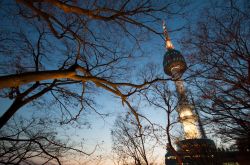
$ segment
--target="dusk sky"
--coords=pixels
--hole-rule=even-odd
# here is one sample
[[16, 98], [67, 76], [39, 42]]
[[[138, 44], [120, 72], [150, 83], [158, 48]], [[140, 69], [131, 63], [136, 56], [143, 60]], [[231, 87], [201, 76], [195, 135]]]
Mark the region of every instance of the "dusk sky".
[[[38, 31], [44, 31], [44, 39], [42, 36], [41, 55], [37, 64], [39, 71], [54, 70], [67, 70], [75, 61], [75, 57], [78, 61], [78, 64], [88, 68], [94, 67], [91, 71], [92, 75], [115, 82], [129, 82], [137, 84], [143, 83], [143, 72], [147, 66], [154, 64], [156, 72], [161, 78], [170, 79], [164, 72], [163, 67], [163, 56], [166, 51], [164, 38], [163, 34], [159, 35], [130, 24], [126, 25], [130, 33], [126, 33], [122, 31], [121, 24], [109, 27], [109, 21], [106, 22], [83, 17], [81, 20], [86, 23], [83, 27], [74, 24], [74, 20], [80, 19], [75, 14], [62, 16], [64, 12], [53, 13], [54, 8], [49, 6], [49, 1], [44, 4], [34, 3], [37, 8], [42, 11], [48, 10], [48, 13], [53, 14], [61, 20], [67, 27], [72, 29], [75, 33], [84, 38], [84, 43], [78, 51], [78, 47], [79, 40], [73, 39], [75, 36], [68, 30], [63, 31], [59, 23], [50, 18], [53, 22], [54, 30], [65, 36], [57, 38], [43, 15], [35, 14], [30, 1], [22, 1], [18, 2], [14, 1], [2, 0], [0, 5], [0, 76], [30, 72], [35, 70], [34, 54], [38, 51], [36, 45], [39, 35]], [[47, 93], [21, 107], [9, 120], [10, 128], [14, 128], [13, 123], [21, 123], [25, 125], [34, 119], [47, 122], [46, 128], [54, 133], [55, 137], [63, 141], [65, 140], [70, 145], [87, 153], [95, 151], [90, 157], [83, 154], [75, 154], [71, 152], [66, 156], [62, 158], [65, 164], [80, 164], [92, 165], [96, 164], [107, 165], [117, 164], [112, 149], [113, 145], [111, 131], [114, 127], [115, 121], [131, 113], [127, 105], [123, 102], [119, 96], [101, 87], [98, 83], [85, 81], [87, 83], [76, 84], [67, 78], [62, 79], [69, 84], [54, 88], [55, 90]], [[190, 51], [181, 42], [183, 38], [189, 35], [188, 31], [190, 26], [196, 26], [198, 21], [204, 14], [203, 9], [214, 3], [205, 1], [194, 0], [188, 2], [188, 5], [183, 8], [181, 14], [169, 14], [157, 13], [158, 20], [152, 23], [146, 16], [139, 15], [138, 19], [144, 21], [146, 25], [158, 32], [163, 33], [162, 26], [162, 21], [165, 21], [171, 39], [174, 45], [175, 49], [186, 53], [182, 53], [187, 62], [190, 62]], [[165, 128], [167, 123], [167, 117], [164, 111], [149, 104], [146, 100], [138, 94], [134, 94], [128, 99], [133, 107], [146, 117], [153, 123], [157, 124]], [[8, 88], [4, 89], [0, 89], [0, 115], [2, 116], [14, 102], [16, 96], [19, 94], [16, 88]], [[164, 164], [165, 159], [167, 139], [164, 137], [166, 141], [162, 141], [156, 145], [154, 152], [152, 156], [158, 164]], [[114, 56], [124, 56], [125, 60], [112, 63], [112, 67], [95, 67], [94, 63], [105, 63], [112, 59], [112, 55], [104, 55], [114, 52]], [[27, 98], [51, 84], [53, 79], [48, 80], [42, 80], [42, 85], [22, 99]], [[30, 82], [20, 86], [19, 92], [23, 92], [28, 88], [35, 84], [35, 82]], [[91, 5], [96, 5], [92, 2], [84, 3], [80, 1], [72, 4], [83, 4], [84, 7], [91, 9]], [[175, 94], [175, 87], [173, 82], [167, 80], [165, 83], [169, 86], [171, 91]], [[182, 129], [177, 123], [176, 130], [172, 130], [173, 134], [177, 136], [181, 134]], [[165, 0], [158, 3], [153, 1], [153, 4], [158, 7], [165, 4]], [[185, 83], [186, 88], [194, 93], [193, 88], [187, 83]], [[81, 104], [78, 99], [78, 95], [87, 100]], [[177, 12], [178, 8], [174, 4], [170, 12]], [[107, 5], [105, 1], [97, 1], [97, 5]], [[33, 45], [34, 48], [33, 53], [27, 53]], [[131, 2], [128, 6], [132, 8], [136, 4]], [[219, 139], [215, 138], [216, 146], [220, 143]], [[122, 91], [128, 91], [129, 88], [121, 87]], [[187, 1], [180, 1], [176, 5], [183, 4]], [[134, 38], [134, 36], [138, 37], [139, 45]], [[40, 158], [35, 157], [34, 160], [39, 162]], [[116, 8], [119, 4], [116, 6], [113, 4], [109, 6]], [[76, 117], [76, 120], [68, 121], [72, 118]], [[86, 73], [77, 72], [82, 76]], [[188, 74], [183, 74], [184, 80]], [[93, 30], [91, 34], [87, 28]], [[90, 64], [85, 66], [87, 60]], [[76, 57], [79, 52], [79, 59]], [[78, 116], [79, 108], [81, 113]], [[96, 49], [92, 47], [98, 45]], [[193, 64], [186, 63], [188, 66]], [[82, 106], [86, 106], [85, 108], [81, 109]]]

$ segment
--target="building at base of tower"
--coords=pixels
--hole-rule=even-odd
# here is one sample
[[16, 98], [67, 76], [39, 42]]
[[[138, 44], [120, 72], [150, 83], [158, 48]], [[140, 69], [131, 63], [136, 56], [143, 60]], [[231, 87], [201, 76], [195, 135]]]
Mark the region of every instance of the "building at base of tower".
[[[186, 140], [182, 140], [178, 142], [177, 143], [177, 147], [176, 152], [171, 151], [170, 147], [167, 147], [167, 152], [165, 156], [165, 165], [178, 165], [177, 159], [177, 155], [179, 156], [181, 160], [183, 165], [249, 165], [250, 159], [250, 139], [240, 139], [240, 145], [237, 141], [237, 147], [238, 148], [229, 150], [229, 149], [217, 149], [213, 141], [209, 139], [188, 139]], [[242, 145], [244, 146], [242, 149]]]
[[[183, 164], [184, 165], [219, 165], [219, 163], [216, 154], [216, 148], [215, 144], [212, 140], [208, 139], [185, 139], [187, 140], [182, 140], [177, 143], [177, 149], [176, 151], [181, 160]], [[171, 148], [167, 148], [167, 153], [165, 156], [165, 164], [168, 165], [177, 165], [177, 161], [176, 154], [169, 149]]]

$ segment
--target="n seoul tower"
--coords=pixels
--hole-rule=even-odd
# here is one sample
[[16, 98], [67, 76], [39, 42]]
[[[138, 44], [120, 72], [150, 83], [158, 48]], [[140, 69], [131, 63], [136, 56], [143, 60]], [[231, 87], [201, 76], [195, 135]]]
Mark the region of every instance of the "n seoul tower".
[[[164, 71], [167, 75], [171, 76], [175, 84], [178, 95], [179, 102], [178, 103], [178, 107], [177, 111], [179, 115], [179, 120], [182, 124], [184, 132], [184, 140], [178, 141], [177, 144], [177, 152], [182, 160], [183, 164], [187, 164], [218, 165], [217, 159], [214, 155], [216, 151], [216, 146], [213, 140], [207, 139], [201, 123], [198, 116], [194, 111], [193, 106], [189, 104], [186, 94], [184, 86], [184, 82], [181, 77], [184, 72], [186, 71], [187, 67], [186, 63], [184, 58], [179, 51], [175, 50], [173, 45], [168, 34], [165, 24], [163, 22], [163, 27], [166, 44], [166, 52], [164, 55], [163, 63]], [[176, 155], [172, 151], [167, 148], [168, 151], [165, 156], [165, 165], [177, 165], [176, 159]]]
[[182, 124], [184, 131], [184, 135], [185, 139], [197, 139], [201, 138], [205, 136], [199, 123], [197, 115], [194, 112], [192, 107], [189, 103], [186, 94], [184, 86], [184, 83], [182, 79], [182, 74], [186, 71], [187, 67], [185, 60], [181, 53], [178, 50], [174, 49], [174, 47], [171, 41], [169, 36], [164, 22], [163, 21], [164, 38], [165, 36], [166, 51], [163, 62], [164, 72], [169, 76], [171, 76], [175, 84], [179, 99], [178, 112], [179, 116], [179, 120]]

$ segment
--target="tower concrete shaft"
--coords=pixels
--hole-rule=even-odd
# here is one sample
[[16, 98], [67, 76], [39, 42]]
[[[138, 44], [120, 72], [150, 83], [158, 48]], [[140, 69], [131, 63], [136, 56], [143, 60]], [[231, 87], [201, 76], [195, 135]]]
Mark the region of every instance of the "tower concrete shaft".
[[198, 118], [196, 114], [195, 114], [193, 110], [193, 106], [190, 105], [187, 99], [185, 91], [184, 84], [183, 80], [180, 78], [177, 80], [175, 80], [176, 89], [179, 97], [179, 105], [178, 107], [179, 121], [182, 123], [184, 131], [184, 135], [185, 139], [194, 139], [201, 138], [201, 135], [199, 127]]

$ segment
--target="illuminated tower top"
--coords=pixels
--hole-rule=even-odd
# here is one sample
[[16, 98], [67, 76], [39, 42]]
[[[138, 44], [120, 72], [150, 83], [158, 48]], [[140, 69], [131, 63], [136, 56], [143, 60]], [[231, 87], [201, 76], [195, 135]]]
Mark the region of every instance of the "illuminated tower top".
[[175, 49], [174, 48], [174, 47], [168, 34], [168, 33], [164, 20], [163, 23], [163, 29], [165, 40], [165, 45], [167, 50]]
[[170, 76], [174, 79], [179, 79], [185, 71], [187, 67], [186, 64], [184, 57], [183, 57], [179, 51], [175, 50], [170, 38], [168, 34], [167, 29], [164, 22], [163, 23], [163, 27], [165, 39], [165, 41], [167, 52], [165, 53], [163, 62], [164, 70], [165, 73]]

